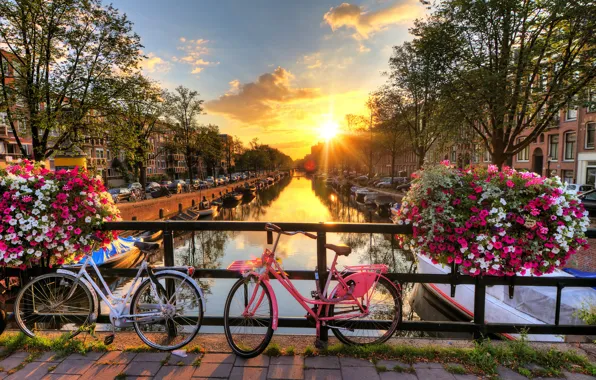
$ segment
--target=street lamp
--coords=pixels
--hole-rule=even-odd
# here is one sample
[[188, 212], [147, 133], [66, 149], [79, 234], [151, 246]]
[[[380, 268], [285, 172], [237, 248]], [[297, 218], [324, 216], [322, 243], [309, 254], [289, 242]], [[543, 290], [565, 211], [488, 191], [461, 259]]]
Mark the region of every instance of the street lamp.
[[547, 157], [547, 176], [549, 179], [551, 175], [550, 166], [552, 160], [552, 156], [550, 155], [548, 156]]

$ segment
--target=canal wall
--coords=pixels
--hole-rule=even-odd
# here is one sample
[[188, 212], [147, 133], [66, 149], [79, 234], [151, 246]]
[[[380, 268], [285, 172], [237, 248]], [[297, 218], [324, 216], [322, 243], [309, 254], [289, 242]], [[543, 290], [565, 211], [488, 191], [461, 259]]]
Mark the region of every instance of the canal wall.
[[[178, 213], [180, 209], [184, 210], [194, 205], [199, 203], [204, 195], [209, 200], [220, 197], [226, 191], [231, 191], [236, 187], [248, 181], [242, 181], [225, 186], [221, 186], [214, 188], [188, 193], [177, 194], [170, 197], [163, 197], [136, 202], [121, 203], [117, 204], [123, 220], [132, 220], [147, 221], [159, 219], [160, 209], [163, 209], [163, 216], [166, 218], [174, 215]], [[263, 178], [253, 179], [247, 182], [253, 183]]]

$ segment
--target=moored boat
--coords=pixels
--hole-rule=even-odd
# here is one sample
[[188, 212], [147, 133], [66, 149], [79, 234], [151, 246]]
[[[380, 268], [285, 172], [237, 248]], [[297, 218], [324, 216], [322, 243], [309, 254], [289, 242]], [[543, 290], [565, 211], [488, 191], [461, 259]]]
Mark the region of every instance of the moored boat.
[[355, 199], [357, 202], [364, 203], [364, 198], [369, 195], [372, 194], [376, 194], [377, 192], [373, 190], [370, 190], [366, 188], [362, 188], [358, 190], [357, 190], [355, 194]]
[[375, 204], [377, 208], [377, 213], [381, 216], [385, 217], [390, 216], [391, 212], [391, 207], [395, 201], [392, 196], [382, 195], [377, 197], [374, 201]]

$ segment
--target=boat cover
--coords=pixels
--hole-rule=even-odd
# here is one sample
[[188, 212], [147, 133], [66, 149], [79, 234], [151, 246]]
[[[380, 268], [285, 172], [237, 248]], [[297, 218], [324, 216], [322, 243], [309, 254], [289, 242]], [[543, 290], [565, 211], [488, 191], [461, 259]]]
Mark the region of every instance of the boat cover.
[[129, 236], [131, 237], [120, 237], [114, 241], [105, 248], [101, 248], [93, 252], [92, 255], [93, 259], [98, 266], [104, 263], [115, 256], [122, 254], [131, 250], [134, 246], [134, 242], [138, 241], [142, 241], [142, 239], [135, 237]]
[[596, 272], [592, 272], [582, 271], [577, 269], [571, 268], [565, 268], [564, 271], [574, 276], [574, 277], [583, 278], [596, 278]]

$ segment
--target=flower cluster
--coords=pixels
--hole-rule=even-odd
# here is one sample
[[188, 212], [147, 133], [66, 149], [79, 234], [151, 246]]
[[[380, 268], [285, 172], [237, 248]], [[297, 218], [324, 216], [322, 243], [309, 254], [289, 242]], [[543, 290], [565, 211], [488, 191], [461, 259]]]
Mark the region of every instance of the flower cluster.
[[446, 265], [457, 264], [464, 274], [474, 275], [510, 276], [529, 273], [537, 276], [553, 272], [556, 268], [564, 266], [571, 256], [581, 247], [588, 248], [585, 233], [589, 224], [589, 218], [577, 196], [565, 192], [559, 177], [544, 178], [534, 173], [517, 171], [507, 167], [501, 171], [494, 165], [484, 168], [457, 169], [446, 161], [416, 173], [410, 190], [403, 200], [402, 207], [396, 220], [398, 224], [412, 224], [414, 236], [402, 240], [403, 244], [412, 248], [414, 252], [429, 257], [435, 264], [440, 263]]
[[0, 171], [0, 266], [17, 266], [22, 268], [39, 263], [42, 258], [49, 256], [52, 264], [62, 264], [66, 262], [77, 261], [86, 253], [108, 244], [116, 238], [116, 233], [111, 231], [100, 231], [103, 222], [118, 220], [120, 216], [109, 195], [105, 190], [101, 179], [92, 177], [83, 169], [51, 171], [29, 161], [24, 161]]

